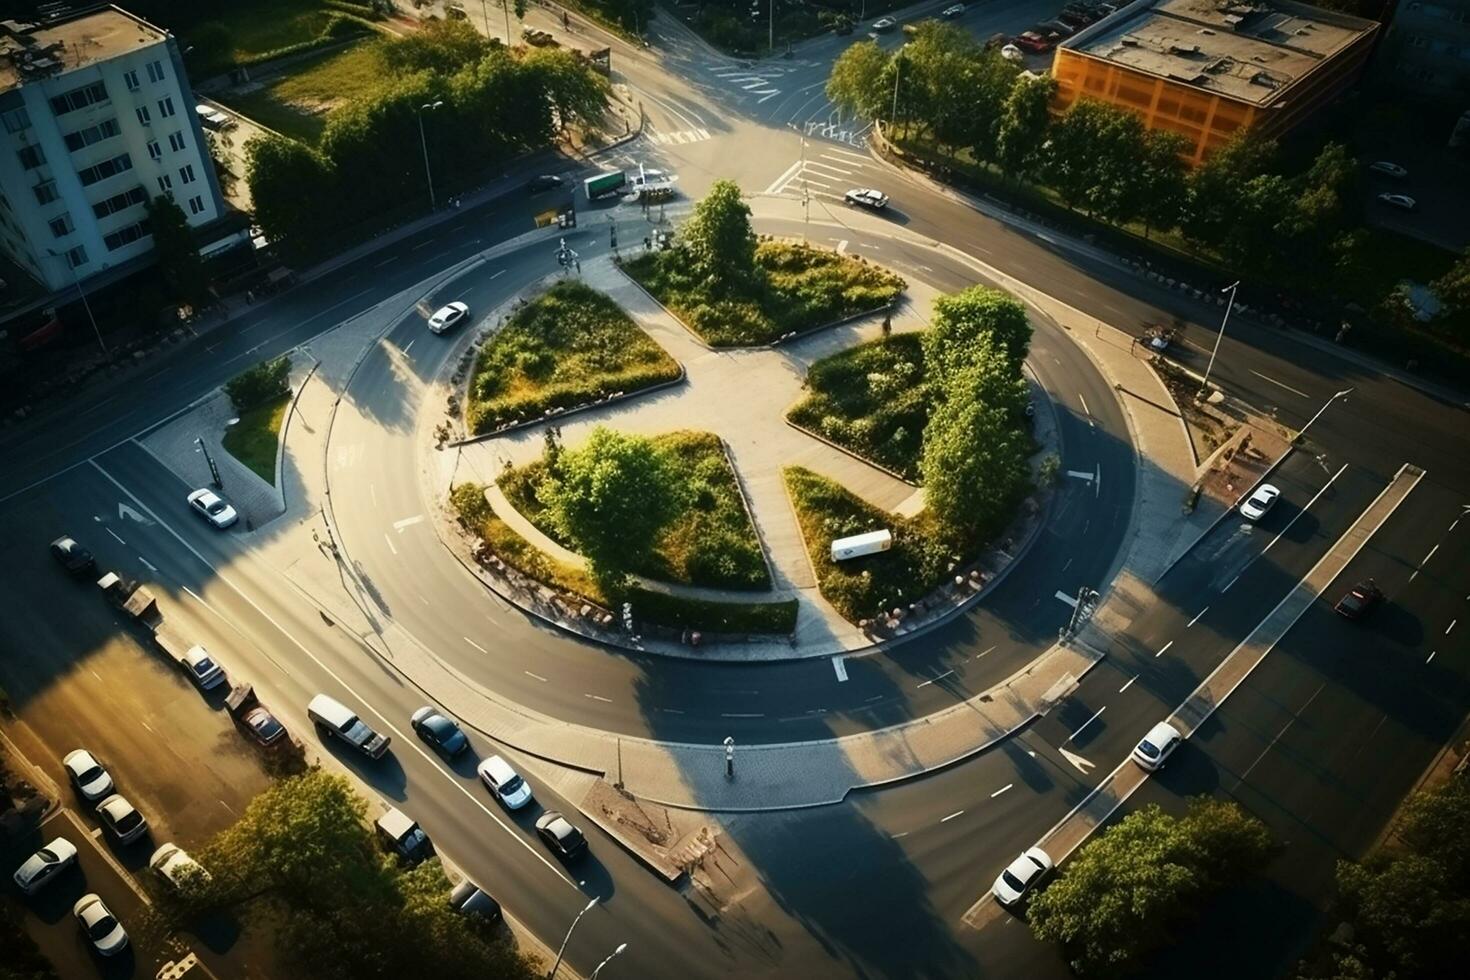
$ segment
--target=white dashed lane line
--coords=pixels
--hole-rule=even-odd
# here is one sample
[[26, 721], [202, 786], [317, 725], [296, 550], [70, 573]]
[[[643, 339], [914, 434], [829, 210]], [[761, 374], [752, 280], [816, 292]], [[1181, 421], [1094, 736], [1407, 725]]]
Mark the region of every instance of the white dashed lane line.
[[1192, 627], [1208, 610], [1210, 606], [1206, 606], [1197, 613], [1187, 624], [1186, 628]]
[[488, 650], [487, 650], [479, 644], [467, 637], [463, 637], [466, 643], [483, 653], [488, 654]]
[[945, 823], [960, 816], [966, 811], [961, 810], [953, 813], [941, 819], [940, 824]]
[[593, 694], [588, 693], [583, 696], [586, 698], [605, 703], [612, 703], [612, 699]]
[[993, 800], [994, 799], [1013, 788], [1013, 784], [1007, 784], [1007, 785], [993, 792], [990, 796]]
[[1173, 645], [1174, 641], [1171, 640], [1167, 643], [1155, 654], [1155, 658], [1162, 656]]

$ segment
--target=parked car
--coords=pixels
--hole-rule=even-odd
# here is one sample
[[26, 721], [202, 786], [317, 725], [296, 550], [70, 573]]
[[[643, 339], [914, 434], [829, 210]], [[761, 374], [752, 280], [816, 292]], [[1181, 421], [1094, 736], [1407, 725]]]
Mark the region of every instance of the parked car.
[[1250, 521], [1258, 521], [1269, 511], [1280, 495], [1280, 490], [1271, 484], [1262, 484], [1253, 492], [1249, 498], [1240, 505], [1240, 513]]
[[888, 196], [879, 191], [869, 188], [859, 188], [847, 191], [844, 196], [845, 202], [850, 205], [864, 207], [875, 211], [885, 209], [889, 202]]
[[320, 694], [312, 699], [308, 706], [308, 715], [321, 731], [332, 737], [340, 738], [374, 760], [380, 758], [387, 752], [391, 739], [374, 731], [345, 706], [326, 695]]
[[477, 770], [480, 779], [498, 800], [509, 809], [519, 809], [532, 802], [533, 794], [529, 785], [500, 755], [493, 755], [479, 762]]
[[181, 661], [191, 680], [203, 691], [213, 690], [226, 682], [227, 678], [224, 671], [212, 658], [204, 647], [196, 645], [187, 649]]
[[1053, 870], [1054, 863], [1047, 853], [1039, 847], [1032, 847], [1015, 859], [995, 880], [992, 887], [992, 894], [1001, 905], [1011, 907], [1021, 904], [1034, 887], [1039, 885]]
[[78, 852], [77, 847], [64, 838], [58, 837], [30, 856], [13, 874], [13, 880], [22, 893], [32, 895], [76, 862]]
[[97, 894], [91, 892], [78, 900], [73, 907], [73, 913], [89, 943], [100, 956], [112, 956], [121, 952], [129, 945], [127, 933]]
[[1075, 27], [1059, 19], [1041, 22], [1032, 29], [1037, 33], [1060, 40], [1068, 37], [1076, 31]]
[[522, 33], [523, 38], [529, 45], [541, 47], [546, 46], [559, 46], [552, 34], [546, 31], [532, 28], [523, 28]]
[[1335, 611], [1347, 619], [1356, 620], [1366, 615], [1383, 600], [1384, 594], [1371, 578], [1354, 585], [1334, 606]]
[[1076, 5], [1071, 5], [1063, 8], [1056, 18], [1080, 30], [1083, 27], [1095, 22], [1101, 16], [1092, 10]]
[[527, 184], [528, 193], [534, 195], [561, 187], [564, 182], [562, 177], [555, 175], [538, 175], [530, 179]]
[[1011, 39], [1011, 43], [1022, 50], [1038, 54], [1042, 54], [1051, 51], [1055, 43], [1035, 31], [1025, 31]]
[[204, 128], [216, 131], [221, 131], [232, 127], [235, 123], [229, 116], [206, 104], [197, 104], [195, 108], [196, 114]]
[[453, 757], [464, 751], [468, 746], [468, 740], [456, 722], [429, 706], [425, 706], [415, 711], [411, 717], [411, 727], [420, 738], [447, 757]]
[[94, 574], [96, 569], [96, 562], [92, 553], [80, 545], [71, 536], [62, 536], [50, 543], [50, 552], [68, 573], [78, 578]]
[[1408, 195], [1392, 193], [1382, 193], [1376, 196], [1379, 201], [1390, 206], [1404, 210], [1411, 211], [1415, 209], [1417, 205], [1416, 200]]
[[102, 764], [86, 749], [78, 749], [67, 754], [62, 761], [74, 788], [86, 802], [95, 802], [108, 796], [115, 790], [114, 782]]
[[891, 17], [883, 17], [872, 23], [872, 30], [879, 33], [887, 33], [892, 31], [897, 25], [897, 21]]
[[494, 924], [502, 918], [502, 909], [497, 901], [477, 885], [467, 879], [454, 887], [450, 895], [450, 905], [456, 911], [464, 915], [475, 918], [486, 924]]
[[118, 844], [129, 844], [146, 834], [149, 828], [146, 820], [131, 802], [119, 794], [113, 794], [102, 801], [95, 810], [103, 826]]
[[445, 305], [435, 312], [428, 321], [428, 327], [431, 333], [441, 335], [458, 325], [469, 316], [469, 308], [465, 303], [456, 301]]
[[558, 811], [548, 809], [535, 821], [535, 829], [538, 836], [543, 842], [558, 858], [567, 861], [577, 858], [587, 850], [587, 842], [581, 831], [574, 826]]
[[192, 510], [217, 529], [226, 529], [238, 521], [238, 513], [226, 500], [209, 488], [200, 488], [188, 494], [187, 500]]
[[1408, 174], [1407, 169], [1400, 165], [1387, 161], [1377, 161], [1370, 164], [1367, 169], [1371, 172], [1399, 179], [1407, 178]]
[[286, 735], [285, 728], [266, 707], [259, 705], [246, 711], [241, 717], [241, 722], [250, 736], [262, 746], [272, 746]]
[[947, 19], [955, 19], [960, 17], [966, 12], [967, 8], [965, 4], [961, 3], [957, 3], [945, 8], [940, 14]]
[[1007, 43], [1000, 50], [1001, 56], [1006, 60], [1014, 62], [1020, 62], [1024, 60], [1024, 54], [1022, 50], [1014, 44]]
[[426, 859], [434, 853], [433, 845], [427, 835], [416, 822], [395, 808], [391, 807], [375, 821], [376, 834], [383, 845], [405, 863], [416, 864]]
[[1166, 722], [1160, 722], [1154, 726], [1135, 748], [1131, 755], [1132, 760], [1146, 771], [1156, 771], [1163, 768], [1167, 759], [1183, 740], [1181, 733], [1173, 726]]
[[166, 843], [156, 849], [149, 861], [150, 868], [175, 892], [184, 892], [207, 883], [211, 878], [208, 872], [178, 845], [171, 843]]

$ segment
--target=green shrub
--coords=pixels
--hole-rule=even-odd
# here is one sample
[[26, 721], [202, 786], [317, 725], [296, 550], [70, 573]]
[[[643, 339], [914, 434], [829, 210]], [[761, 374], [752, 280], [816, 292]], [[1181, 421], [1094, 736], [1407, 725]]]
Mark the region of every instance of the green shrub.
[[475, 530], [493, 516], [493, 510], [484, 495], [485, 488], [482, 484], [467, 482], [454, 487], [450, 495], [451, 504], [462, 525]]
[[235, 65], [239, 67], [250, 67], [289, 56], [303, 53], [327, 46], [348, 38], [374, 33], [375, 29], [371, 23], [355, 16], [334, 12], [328, 19], [322, 33], [315, 38], [274, 49], [235, 59]]
[[289, 382], [290, 361], [283, 356], [272, 360], [259, 363], [245, 370], [225, 384], [225, 390], [237, 412], [244, 412], [265, 402], [290, 393]]
[[765, 603], [737, 603], [702, 600], [664, 594], [634, 587], [628, 590], [623, 598], [632, 604], [635, 620], [667, 627], [730, 634], [768, 633], [773, 634], [790, 634], [795, 630], [798, 604], [793, 600]]

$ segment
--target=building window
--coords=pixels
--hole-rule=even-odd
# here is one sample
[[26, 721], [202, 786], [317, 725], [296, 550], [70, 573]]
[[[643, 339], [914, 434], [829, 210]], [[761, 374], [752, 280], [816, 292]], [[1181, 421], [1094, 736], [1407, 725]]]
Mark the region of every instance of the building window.
[[48, 222], [51, 231], [54, 237], [59, 238], [64, 237], [74, 231], [74, 225], [68, 213], [64, 213], [61, 215], [52, 219]]
[[206, 209], [203, 201], [202, 196], [193, 196], [188, 202], [191, 214], [196, 215], [201, 213]]
[[140, 185], [93, 205], [94, 214], [99, 220], [144, 202], [147, 197], [146, 190]]
[[127, 70], [123, 75], [126, 87], [130, 91], [137, 91], [140, 86], [139, 79], [136, 70]]
[[177, 131], [169, 135], [169, 141], [171, 150], [176, 152], [184, 149], [186, 145], [185, 139], [181, 131]]
[[31, 125], [27, 110], [22, 106], [0, 114], [0, 120], [8, 133], [15, 133], [27, 128]]
[[84, 147], [118, 135], [120, 131], [116, 119], [107, 119], [96, 125], [66, 135], [64, 139], [68, 149], [74, 152]]
[[36, 198], [39, 204], [43, 205], [51, 203], [57, 200], [59, 196], [56, 187], [56, 182], [53, 180], [47, 180], [34, 185], [33, 190]]
[[161, 145], [155, 140], [149, 139], [146, 144], [150, 158], [154, 160], [159, 160], [162, 155]]
[[104, 243], [109, 251], [114, 251], [140, 239], [149, 234], [148, 223], [144, 220], [116, 231], [104, 236]]
[[157, 60], [150, 62], [147, 66], [147, 70], [150, 82], [159, 82], [163, 81], [165, 76], [162, 62]]
[[65, 257], [68, 263], [69, 268], [74, 270], [87, 263], [88, 259], [84, 246], [79, 245], [65, 252]]
[[175, 111], [171, 96], [163, 99], [159, 100], [157, 104], [159, 109], [161, 118], [167, 118], [174, 115]]
[[102, 161], [92, 166], [78, 171], [79, 178], [84, 186], [88, 186], [99, 181], [131, 169], [132, 165], [129, 154], [122, 154], [117, 157]]
[[165, 174], [158, 177], [157, 182], [159, 188], [162, 193], [171, 195], [172, 185], [170, 176]]
[[181, 182], [186, 185], [196, 180], [192, 163], [179, 169], [179, 173], [181, 178]]
[[98, 81], [55, 97], [50, 100], [52, 108], [54, 114], [59, 116], [85, 107], [97, 103], [106, 101], [108, 97], [104, 83]]
[[145, 106], [140, 106], [135, 109], [137, 118], [140, 124], [146, 126], [151, 124], [150, 110]]
[[24, 169], [31, 170], [45, 163], [46, 159], [42, 148], [38, 145], [27, 145], [22, 147], [17, 151], [17, 155]]

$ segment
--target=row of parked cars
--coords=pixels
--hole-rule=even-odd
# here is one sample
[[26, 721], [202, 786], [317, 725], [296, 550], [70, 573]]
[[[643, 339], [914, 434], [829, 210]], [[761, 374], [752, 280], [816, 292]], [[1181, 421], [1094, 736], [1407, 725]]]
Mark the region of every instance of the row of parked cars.
[[[1009, 43], [1022, 50], [1038, 54], [1047, 53], [1063, 40], [1085, 27], [1114, 12], [1117, 8], [1114, 4], [1086, 2], [1079, 0], [1065, 5], [1055, 18], [1040, 22], [1029, 29], [1009, 39]], [[1005, 43], [1003, 36], [1000, 43]]]

